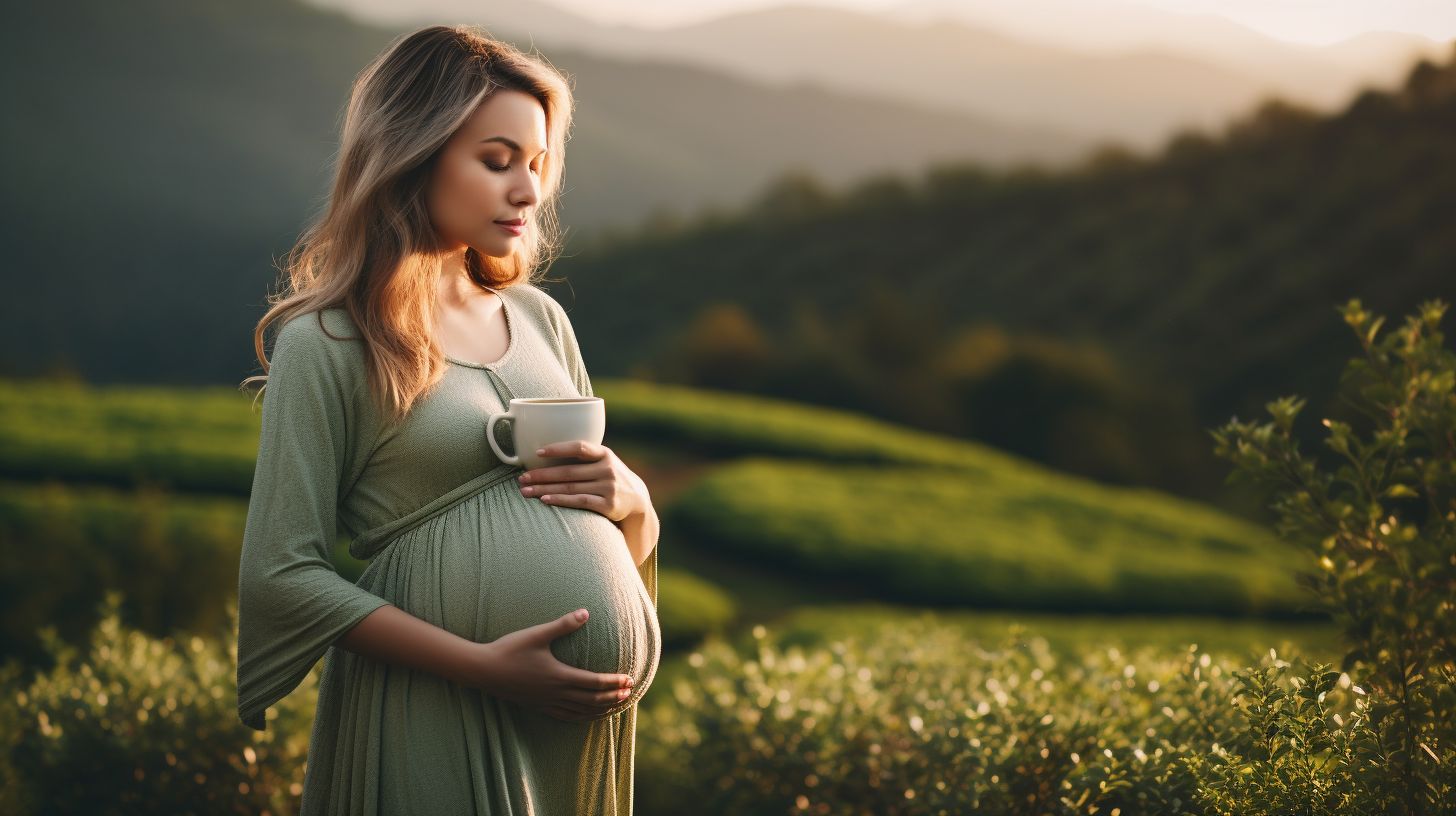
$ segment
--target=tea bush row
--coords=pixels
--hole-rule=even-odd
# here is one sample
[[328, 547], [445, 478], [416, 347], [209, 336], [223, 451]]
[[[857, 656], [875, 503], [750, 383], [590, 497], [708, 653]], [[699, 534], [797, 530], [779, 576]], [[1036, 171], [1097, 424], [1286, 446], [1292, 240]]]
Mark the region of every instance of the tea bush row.
[[1294, 573], [1305, 563], [1299, 552], [1260, 527], [1195, 504], [1143, 490], [1125, 490], [1082, 483], [1056, 483], [1021, 474], [960, 472], [909, 466], [831, 465], [752, 458], [720, 466], [679, 494], [663, 515], [679, 536], [807, 577], [830, 576], [857, 580], [871, 597], [908, 603], [1070, 611], [1171, 612], [1235, 615], [1296, 615], [1302, 610]]
[[768, 814], [1149, 814], [1346, 814], [1382, 812], [1393, 780], [1372, 749], [1380, 742], [1363, 689], [1327, 665], [1285, 660], [1271, 649], [1251, 669], [1191, 645], [1182, 652], [1144, 648], [1127, 655], [1114, 648], [1090, 650], [1077, 659], [1057, 658], [1042, 638], [1013, 630], [1000, 642], [968, 640], [955, 628], [924, 618], [883, 624], [817, 647], [784, 646], [778, 631], [757, 627], [754, 642], [738, 650], [715, 638], [690, 656], [690, 669], [648, 697], [639, 719], [638, 792], [643, 813]]
[[[104, 482], [120, 485], [148, 484], [180, 490], [246, 495], [250, 488], [261, 420], [250, 395], [231, 388], [103, 387], [43, 381], [0, 380], [0, 474], [14, 478]], [[1070, 478], [981, 445], [909, 429], [848, 412], [759, 397], [640, 382], [604, 379], [597, 389], [610, 403], [609, 439], [648, 440], [676, 451], [691, 450], [696, 454], [741, 455], [761, 454], [832, 461], [919, 464], [977, 471], [1021, 470], [1051, 479]]]
[[193, 633], [218, 633], [226, 624], [220, 600], [236, 594], [238, 562], [246, 508], [239, 500], [177, 495], [154, 489], [120, 490], [50, 484], [0, 483], [0, 555], [5, 561], [0, 574], [0, 656], [20, 657], [30, 664], [44, 655], [36, 633], [40, 625], [51, 625], [64, 640], [82, 641], [96, 624], [96, 605], [106, 590], [123, 590], [125, 620], [159, 636], [184, 626]]
[[0, 674], [0, 812], [19, 814], [59, 813], [280, 814], [296, 812], [317, 692], [318, 666], [298, 689], [269, 711], [269, 730], [260, 733], [240, 724], [236, 711], [236, 654], [234, 642], [197, 636], [157, 638], [121, 623], [119, 593], [106, 594], [99, 623], [82, 651], [70, 646], [48, 627], [41, 634], [53, 667], [37, 674], [8, 661]]
[[98, 482], [121, 486], [148, 485], [181, 490], [246, 495], [250, 488], [259, 432], [259, 417], [250, 411], [250, 399], [231, 388], [180, 388], [125, 386], [93, 387], [75, 383], [0, 380], [0, 474], [17, 479]]
[[[37, 628], [50, 625], [64, 641], [83, 641], [97, 621], [97, 603], [109, 589], [120, 592], [123, 620], [155, 635], [201, 634], [215, 636], [226, 628], [222, 599], [235, 598], [239, 555], [247, 507], [243, 500], [175, 494], [153, 488], [130, 490], [70, 485], [0, 482], [0, 649], [0, 658], [16, 658], [31, 666], [46, 660]], [[720, 631], [738, 614], [733, 599], [710, 582], [686, 572], [664, 567], [659, 580], [659, 613], [667, 649], [690, 647], [709, 632]], [[356, 583], [367, 563], [349, 557], [345, 536], [333, 544], [333, 560], [340, 575]]]
[[[782, 632], [761, 628], [738, 650], [717, 636], [666, 673], [646, 698], [639, 719], [637, 786], [642, 813], [1054, 813], [1190, 814], [1283, 812], [1270, 809], [1217, 810], [1219, 796], [1248, 803], [1246, 786], [1293, 775], [1288, 796], [1308, 796], [1319, 805], [1308, 813], [1353, 813], [1355, 782], [1379, 773], [1357, 753], [1367, 740], [1364, 703], [1345, 678], [1322, 667], [1298, 668], [1266, 654], [1251, 686], [1239, 683], [1234, 662], [1199, 650], [1096, 648], [1074, 658], [1059, 658], [1043, 639], [1014, 626], [1000, 642], [967, 638], [959, 628], [925, 618], [889, 621], [810, 647], [783, 644]], [[235, 651], [232, 642], [199, 637], [156, 638], [120, 623], [120, 595], [109, 592], [88, 645], [78, 650], [43, 629], [54, 667], [35, 673], [9, 662], [0, 672], [0, 813], [288, 813], [296, 811], [317, 689], [318, 665], [294, 693], [269, 710], [269, 730], [257, 733], [238, 722], [235, 707]]]

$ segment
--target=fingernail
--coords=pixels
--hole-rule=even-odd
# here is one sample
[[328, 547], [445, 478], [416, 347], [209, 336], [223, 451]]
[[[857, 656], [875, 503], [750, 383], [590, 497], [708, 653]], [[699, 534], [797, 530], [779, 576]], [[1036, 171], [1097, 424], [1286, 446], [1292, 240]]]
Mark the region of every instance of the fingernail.
[[619, 699], [624, 699], [629, 696], [630, 690], [625, 688], [620, 691], [618, 695]]
[[585, 609], [577, 611], [576, 616], [578, 620], [586, 620], [588, 613]]
[[633, 679], [629, 677], [625, 682], [625, 686], [630, 687], [633, 685]]
[[539, 455], [544, 455], [545, 451], [544, 447], [539, 449], [537, 449], [536, 454]]

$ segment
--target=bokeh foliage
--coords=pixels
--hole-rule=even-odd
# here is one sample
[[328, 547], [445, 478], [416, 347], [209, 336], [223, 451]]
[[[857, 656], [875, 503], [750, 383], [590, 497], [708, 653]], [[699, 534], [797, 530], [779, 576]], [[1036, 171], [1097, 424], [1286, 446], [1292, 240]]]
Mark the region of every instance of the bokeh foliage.
[[1301, 452], [1292, 430], [1305, 401], [1288, 396], [1269, 403], [1270, 423], [1232, 421], [1214, 432], [1218, 452], [1236, 463], [1233, 477], [1253, 481], [1272, 496], [1282, 538], [1302, 545], [1320, 567], [1303, 580], [1341, 628], [1349, 646], [1343, 665], [1368, 677], [1372, 700], [1371, 719], [1381, 736], [1377, 758], [1391, 773], [1379, 795], [1400, 802], [1400, 813], [1434, 813], [1456, 801], [1456, 572], [1456, 355], [1446, 348], [1440, 324], [1448, 306], [1440, 300], [1426, 301], [1403, 325], [1381, 334], [1385, 319], [1366, 310], [1358, 299], [1351, 299], [1340, 311], [1359, 342], [1361, 353], [1349, 361], [1341, 378], [1340, 396], [1360, 417], [1355, 423], [1324, 418], [1326, 459]]

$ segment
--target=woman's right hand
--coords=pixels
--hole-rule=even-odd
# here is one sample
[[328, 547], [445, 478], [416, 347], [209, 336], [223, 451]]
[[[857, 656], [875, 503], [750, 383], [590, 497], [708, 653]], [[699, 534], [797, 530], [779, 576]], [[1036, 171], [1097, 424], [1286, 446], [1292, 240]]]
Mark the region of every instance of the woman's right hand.
[[551, 642], [576, 630], [586, 623], [586, 610], [577, 610], [552, 621], [509, 633], [494, 640], [481, 644], [475, 686], [494, 696], [536, 708], [558, 719], [575, 721], [596, 720], [631, 694], [631, 678], [627, 675], [590, 672], [561, 662], [550, 649]]

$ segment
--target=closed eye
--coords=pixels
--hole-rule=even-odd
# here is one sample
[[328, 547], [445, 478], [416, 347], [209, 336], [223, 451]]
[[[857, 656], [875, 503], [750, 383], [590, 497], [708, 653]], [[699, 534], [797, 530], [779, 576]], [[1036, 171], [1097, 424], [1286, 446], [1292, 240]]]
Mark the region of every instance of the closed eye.
[[[497, 172], [507, 172], [512, 169], [514, 165], [510, 164], [502, 166], [497, 166], [488, 162], [483, 163], [491, 170]], [[539, 174], [539, 169], [533, 167], [530, 172]]]

